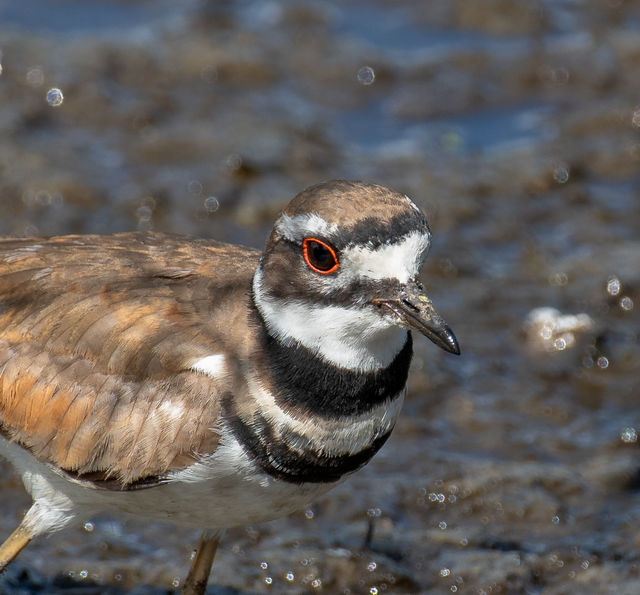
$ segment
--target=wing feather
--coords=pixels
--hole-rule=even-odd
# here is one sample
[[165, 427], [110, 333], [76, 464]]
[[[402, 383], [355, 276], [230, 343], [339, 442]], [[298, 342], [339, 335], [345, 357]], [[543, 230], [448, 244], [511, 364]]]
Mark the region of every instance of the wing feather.
[[240, 382], [232, 373], [215, 379], [189, 369], [197, 359], [217, 353], [229, 354], [231, 358], [242, 358], [242, 342], [231, 330], [235, 322], [248, 328], [246, 307], [251, 278], [260, 254], [252, 250], [152, 233], [111, 236], [70, 236], [45, 240], [0, 240], [0, 432], [32, 452], [37, 458], [81, 479], [117, 480], [125, 487], [182, 468], [216, 447], [218, 437], [214, 431], [221, 407], [221, 396]]

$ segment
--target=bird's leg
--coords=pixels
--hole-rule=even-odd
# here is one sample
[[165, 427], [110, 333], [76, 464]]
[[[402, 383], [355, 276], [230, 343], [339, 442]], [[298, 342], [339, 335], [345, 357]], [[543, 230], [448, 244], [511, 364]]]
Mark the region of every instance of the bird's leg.
[[4, 571], [9, 564], [31, 540], [33, 536], [32, 532], [27, 529], [25, 525], [25, 521], [24, 519], [20, 524], [0, 546], [0, 573]]
[[182, 591], [182, 595], [204, 595], [218, 545], [223, 535], [223, 531], [205, 531], [202, 535]]

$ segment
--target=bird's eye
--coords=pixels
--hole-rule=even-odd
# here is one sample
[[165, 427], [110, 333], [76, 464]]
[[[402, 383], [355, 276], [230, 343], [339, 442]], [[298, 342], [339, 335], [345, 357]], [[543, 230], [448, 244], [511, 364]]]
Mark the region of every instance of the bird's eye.
[[306, 264], [314, 271], [321, 274], [327, 274], [335, 272], [339, 267], [339, 262], [336, 254], [333, 248], [324, 242], [314, 238], [307, 238], [302, 242], [303, 254]]

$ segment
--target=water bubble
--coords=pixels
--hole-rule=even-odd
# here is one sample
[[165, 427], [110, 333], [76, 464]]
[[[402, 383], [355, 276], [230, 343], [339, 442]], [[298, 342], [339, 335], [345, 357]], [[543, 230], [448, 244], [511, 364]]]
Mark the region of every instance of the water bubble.
[[41, 189], [31, 193], [29, 197], [30, 198], [31, 206], [46, 206], [50, 205], [52, 200], [51, 195], [47, 190]]
[[172, 585], [174, 588], [178, 588], [180, 585], [180, 578], [176, 577], [172, 579]]
[[26, 76], [26, 80], [29, 85], [33, 87], [37, 87], [41, 86], [44, 82], [44, 73], [41, 67], [37, 66], [28, 70]]
[[455, 585], [451, 585], [450, 590], [450, 591], [455, 593], [456, 591], [457, 593], [458, 587]]
[[595, 322], [586, 314], [563, 314], [554, 308], [544, 307], [534, 309], [527, 317], [525, 324], [530, 339], [546, 349], [560, 351], [574, 347], [576, 343], [576, 333], [582, 332], [591, 329]]
[[369, 590], [370, 595], [378, 595], [379, 591], [377, 587], [371, 587]]
[[287, 581], [292, 582], [295, 578], [295, 576], [293, 572], [288, 572], [287, 574], [286, 572], [285, 578]]
[[88, 577], [88, 573], [89, 574], [87, 570], [83, 570], [79, 572], [79, 577], [83, 579]]
[[588, 560], [583, 560], [582, 564], [581, 562], [581, 567], [585, 570], [589, 568], [590, 564]]
[[243, 159], [241, 155], [237, 153], [232, 153], [226, 158], [225, 163], [225, 167], [230, 170], [234, 171], [239, 169], [243, 164]]
[[204, 204], [205, 208], [208, 213], [212, 213], [217, 211], [218, 210], [220, 205], [218, 200], [217, 198], [213, 196], [209, 196], [209, 197], [205, 199]]
[[376, 507], [374, 508], [369, 508], [367, 511], [367, 515], [370, 517], [380, 517], [382, 513], [381, 509]]
[[151, 220], [153, 212], [151, 208], [147, 204], [139, 207], [136, 211], [136, 215], [139, 221], [143, 222], [147, 222]]
[[557, 515], [556, 515], [551, 518], [553, 524], [559, 524], [560, 520], [560, 517]]
[[637, 432], [635, 428], [631, 427], [626, 427], [621, 430], [619, 435], [622, 442], [627, 443], [633, 443], [637, 442], [638, 438]]
[[53, 107], [58, 107], [63, 103], [64, 99], [62, 91], [58, 88], [51, 88], [46, 95], [46, 99], [48, 104]]
[[562, 184], [566, 183], [569, 179], [570, 173], [568, 166], [563, 165], [559, 165], [554, 169], [553, 176], [554, 180], [559, 183]]
[[363, 66], [358, 70], [357, 74], [357, 78], [360, 83], [367, 86], [372, 84], [375, 80], [375, 73], [372, 67], [367, 66]]
[[264, 580], [264, 581], [267, 585], [271, 585], [273, 582], [273, 581], [272, 577], [266, 577]]
[[564, 286], [568, 284], [568, 275], [563, 272], [557, 272], [549, 277], [549, 284], [553, 286]]
[[89, 522], [85, 522], [83, 526], [84, 530], [88, 532], [92, 532], [94, 529], [95, 528], [93, 523]]
[[451, 573], [450, 569], [448, 568], [442, 568], [440, 571], [440, 576], [443, 577], [448, 577]]
[[620, 292], [622, 286], [620, 281], [617, 277], [613, 276], [607, 280], [607, 284], [606, 289], [609, 294], [613, 296], [617, 296]]
[[565, 338], [561, 337], [554, 340], [554, 348], [559, 351], [565, 350], [567, 346], [567, 342]]
[[628, 311], [632, 310], [634, 306], [633, 299], [627, 296], [625, 296], [621, 298], [620, 302], [620, 306], [623, 310]]
[[304, 514], [306, 518], [310, 520], [314, 518], [314, 511], [311, 509], [307, 509]]
[[608, 368], [609, 364], [609, 362], [608, 358], [604, 356], [600, 356], [599, 358], [598, 356], [596, 363], [599, 368], [604, 369]]
[[268, 567], [268, 563], [265, 561], [264, 561], [260, 563], [260, 568], [264, 570], [266, 570]]
[[561, 85], [565, 84], [569, 81], [570, 75], [569, 70], [563, 67], [556, 68], [551, 68], [551, 80], [554, 84]]
[[440, 521], [438, 524], [439, 529], [444, 530], [447, 528], [447, 523], [444, 521]]
[[200, 196], [202, 193], [203, 187], [202, 183], [197, 180], [192, 180], [187, 184], [188, 192], [196, 196]]
[[322, 586], [322, 582], [321, 579], [317, 578], [311, 582], [311, 586], [314, 588], [319, 588]]
[[367, 565], [367, 569], [369, 572], [373, 572], [377, 567], [377, 563], [373, 561]]

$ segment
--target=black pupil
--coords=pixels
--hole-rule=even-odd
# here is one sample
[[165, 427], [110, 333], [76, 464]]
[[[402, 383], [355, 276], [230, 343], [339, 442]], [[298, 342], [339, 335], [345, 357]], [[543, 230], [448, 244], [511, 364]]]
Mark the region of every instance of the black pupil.
[[321, 270], [328, 270], [333, 267], [335, 263], [334, 258], [329, 249], [325, 246], [317, 242], [311, 241], [308, 246], [308, 253], [311, 263], [317, 268]]

